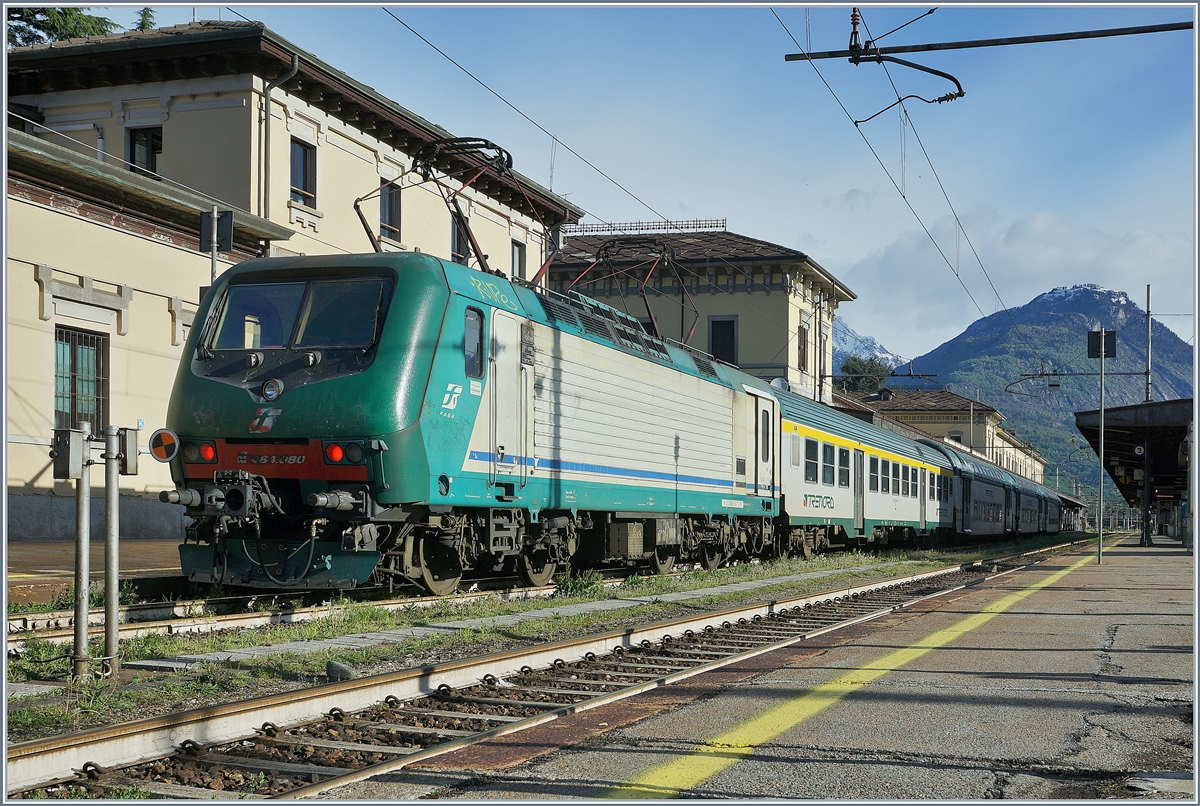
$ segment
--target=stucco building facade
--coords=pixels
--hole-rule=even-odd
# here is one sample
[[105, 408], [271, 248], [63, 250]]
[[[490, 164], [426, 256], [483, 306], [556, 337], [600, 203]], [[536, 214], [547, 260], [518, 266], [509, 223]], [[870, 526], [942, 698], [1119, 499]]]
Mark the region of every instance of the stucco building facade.
[[[217, 273], [253, 256], [369, 252], [373, 245], [354, 206], [356, 200], [381, 249], [420, 251], [478, 266], [434, 181], [414, 171], [414, 154], [452, 135], [256, 23], [205, 22], [8, 50], [7, 195], [7, 484], [10, 540], [69, 537], [74, 517], [69, 483], [54, 483], [47, 453], [52, 429], [88, 419], [96, 431], [105, 424], [143, 428], [141, 443], [162, 424], [183, 341], [203, 289], [212, 282], [212, 259], [199, 238], [199, 215], [214, 208], [233, 212], [234, 244], [217, 256]], [[546, 258], [554, 228], [579, 220], [582, 210], [512, 170], [499, 170], [484, 150], [430, 156], [433, 176], [459, 195], [460, 205], [490, 268], [506, 275], [531, 276]], [[143, 459], [137, 477], [123, 477], [122, 536], [175, 537], [178, 533], [156, 498], [159, 490], [173, 486], [164, 467]], [[103, 470], [93, 470], [93, 495], [102, 495]]]

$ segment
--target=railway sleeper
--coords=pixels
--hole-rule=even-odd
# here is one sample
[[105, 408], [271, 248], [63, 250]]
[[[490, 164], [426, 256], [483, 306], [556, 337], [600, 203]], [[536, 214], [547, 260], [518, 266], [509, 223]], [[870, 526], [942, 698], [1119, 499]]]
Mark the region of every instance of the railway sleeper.
[[[257, 741], [263, 744], [278, 747], [301, 748], [308, 746], [324, 749], [359, 752], [363, 751], [367, 746], [362, 743], [322, 739], [316, 737], [291, 734], [284, 734], [271, 737], [265, 736], [258, 737]], [[411, 747], [399, 747], [383, 745], [369, 745], [369, 751], [383, 755], [406, 755], [419, 752], [419, 748]]]
[[120, 793], [132, 790], [147, 792], [149, 795], [164, 799], [200, 799], [227, 800], [262, 799], [269, 796], [269, 794], [250, 793], [238, 790], [217, 790], [193, 787], [179, 784], [172, 784], [144, 779], [113, 775], [102, 778], [101, 785], [107, 793]]

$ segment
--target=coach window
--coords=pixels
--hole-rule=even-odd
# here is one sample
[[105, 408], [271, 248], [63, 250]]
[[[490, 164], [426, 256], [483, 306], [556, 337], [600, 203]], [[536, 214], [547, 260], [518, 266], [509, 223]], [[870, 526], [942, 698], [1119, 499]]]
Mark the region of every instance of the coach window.
[[928, 494], [931, 501], [936, 500], [936, 492], [940, 478], [940, 477], [933, 473], [929, 473], [929, 479]]
[[901, 465], [901, 496], [908, 497], [910, 492], [909, 485], [909, 466]]
[[890, 481], [889, 468], [890, 464], [888, 460], [881, 460], [881, 470], [880, 474], [881, 486], [881, 494], [890, 494]]
[[879, 458], [872, 455], [869, 460], [869, 490], [872, 492], [879, 492]]
[[901, 465], [896, 462], [892, 462], [892, 495], [901, 495], [901, 482], [900, 475]]
[[792, 467], [800, 467], [801, 463], [801, 438], [796, 434], [791, 434], [790, 463]]
[[805, 482], [815, 483], [818, 479], [818, 445], [817, 440], [805, 439]]
[[464, 350], [465, 372], [468, 377], [481, 378], [483, 374], [484, 346], [482, 313], [474, 308], [468, 308], [465, 313], [464, 328]]
[[850, 453], [849, 449], [843, 448], [838, 448], [838, 486], [844, 488], [850, 486]]
[[822, 482], [826, 485], [834, 485], [834, 455], [835, 451], [834, 446], [827, 443], [822, 443]]

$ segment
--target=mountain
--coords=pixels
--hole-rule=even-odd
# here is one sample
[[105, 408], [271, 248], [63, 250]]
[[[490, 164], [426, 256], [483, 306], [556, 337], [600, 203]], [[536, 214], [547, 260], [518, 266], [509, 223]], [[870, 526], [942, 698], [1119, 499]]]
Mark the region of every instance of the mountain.
[[862, 358], [877, 358], [891, 368], [906, 362], [904, 358], [889, 351], [873, 338], [861, 336], [851, 328], [840, 318], [835, 318], [833, 328], [833, 361], [834, 373], [839, 372], [843, 362], [847, 356], [852, 355]]
[[[937, 373], [930, 383], [989, 404], [1007, 417], [1002, 427], [1034, 445], [1047, 461], [1047, 481], [1054, 486], [1054, 466], [1094, 488], [1097, 473], [1096, 456], [1074, 427], [1074, 412], [1099, 409], [1099, 379], [1097, 375], [1071, 377], [1069, 373], [1099, 373], [1099, 359], [1087, 359], [1087, 332], [1102, 327], [1117, 332], [1117, 357], [1105, 361], [1105, 407], [1135, 404], [1145, 400], [1145, 313], [1125, 292], [1106, 289], [1094, 284], [1054, 288], [1023, 305], [977, 320], [960, 335], [913, 361], [914, 373]], [[1193, 349], [1159, 321], [1152, 322], [1152, 365], [1153, 401], [1192, 397]], [[1059, 371], [1060, 391], [1050, 391], [1046, 378], [1022, 378], [1022, 374]], [[1070, 441], [1075, 435], [1078, 447]]]

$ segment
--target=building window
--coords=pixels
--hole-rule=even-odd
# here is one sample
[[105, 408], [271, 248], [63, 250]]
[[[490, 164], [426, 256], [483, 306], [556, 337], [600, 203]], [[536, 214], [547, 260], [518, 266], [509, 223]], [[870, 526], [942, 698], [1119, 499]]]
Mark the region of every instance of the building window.
[[834, 455], [835, 451], [834, 446], [827, 443], [822, 443], [822, 482], [826, 485], [834, 485]]
[[805, 439], [805, 482], [815, 483], [818, 478], [818, 445], [817, 440]]
[[887, 460], [882, 460], [881, 463], [880, 477], [881, 485], [881, 493], [886, 494], [890, 494], [890, 479], [889, 470], [890, 462]]
[[481, 312], [472, 308], [468, 308], [465, 313], [464, 328], [464, 350], [465, 374], [469, 377], [479, 378], [483, 377], [484, 345], [483, 318]]
[[838, 486], [845, 488], [850, 487], [850, 453], [849, 449], [843, 448], [838, 448]]
[[394, 183], [384, 181], [381, 186], [380, 197], [380, 225], [379, 236], [399, 242], [401, 239], [401, 188]]
[[291, 190], [290, 197], [291, 201], [313, 209], [316, 209], [316, 185], [315, 146], [293, 139], [291, 143]]
[[467, 265], [471, 251], [469, 235], [463, 227], [459, 225], [458, 221], [452, 217], [451, 222], [451, 255], [452, 261], [463, 265]]
[[872, 492], [879, 492], [879, 459], [873, 455], [869, 460], [869, 490]]
[[737, 317], [726, 317], [711, 316], [709, 320], [709, 353], [715, 358], [732, 365], [737, 365]]
[[526, 244], [516, 241], [512, 241], [512, 261], [511, 276], [515, 278], [522, 279], [526, 279]]
[[133, 129], [128, 131], [130, 170], [136, 173], [160, 180], [158, 173], [158, 163], [162, 150], [162, 126], [152, 128]]
[[797, 365], [800, 372], [807, 374], [809, 370], [808, 345], [809, 335], [807, 325], [799, 325], [797, 335]]
[[55, 428], [75, 428], [77, 423], [85, 421], [91, 424], [93, 434], [102, 434], [104, 425], [108, 424], [108, 336], [56, 326], [55, 334]]

